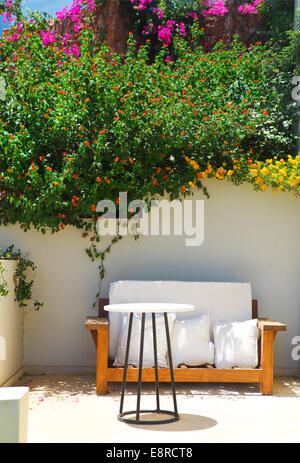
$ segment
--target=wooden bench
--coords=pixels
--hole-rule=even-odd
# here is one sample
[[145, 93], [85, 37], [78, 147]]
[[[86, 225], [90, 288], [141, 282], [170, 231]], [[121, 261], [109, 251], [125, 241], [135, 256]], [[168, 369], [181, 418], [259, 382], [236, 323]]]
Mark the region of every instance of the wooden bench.
[[[259, 366], [256, 368], [245, 368], [221, 369], [200, 367], [174, 368], [174, 378], [176, 382], [208, 382], [241, 383], [260, 383], [260, 390], [263, 395], [270, 395], [273, 391], [273, 347], [275, 338], [278, 331], [286, 331], [287, 327], [283, 324], [266, 318], [258, 319], [258, 327], [260, 331], [259, 346]], [[99, 299], [99, 317], [88, 317], [85, 323], [85, 328], [89, 330], [93, 339], [97, 352], [96, 391], [97, 395], [105, 395], [108, 391], [108, 382], [122, 382], [123, 376], [123, 368], [109, 366], [108, 351], [109, 321], [104, 306], [109, 304], [109, 299]], [[142, 378], [143, 382], [155, 382], [155, 372], [154, 368], [144, 368]], [[170, 382], [170, 374], [169, 369], [163, 368], [159, 368], [159, 382]], [[127, 370], [127, 381], [132, 382], [138, 382], [138, 368], [133, 368]], [[258, 318], [258, 300], [252, 299], [252, 318]]]

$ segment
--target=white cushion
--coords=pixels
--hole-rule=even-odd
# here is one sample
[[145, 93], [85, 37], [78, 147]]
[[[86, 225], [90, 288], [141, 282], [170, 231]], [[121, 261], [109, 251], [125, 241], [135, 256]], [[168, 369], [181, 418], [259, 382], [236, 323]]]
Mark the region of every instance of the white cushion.
[[214, 363], [214, 344], [210, 342], [209, 331], [209, 317], [206, 315], [205, 315], [186, 320], [176, 320], [174, 325], [171, 344], [173, 363], [174, 367], [183, 364], [190, 366], [195, 366]]
[[230, 368], [234, 367], [247, 368], [256, 368], [258, 361], [258, 337], [257, 318], [242, 322], [237, 322], [215, 321], [213, 325], [213, 331], [215, 347], [215, 364], [216, 368]]
[[[139, 365], [140, 342], [141, 334], [141, 314], [135, 313], [133, 317], [128, 363], [129, 364], [137, 366]], [[165, 327], [164, 314], [157, 314], [156, 319], [157, 357], [159, 367], [167, 367], [167, 344]], [[152, 322], [152, 314], [147, 312], [145, 319], [144, 345], [143, 356], [143, 368], [152, 368], [154, 364], [153, 333]], [[121, 328], [119, 340], [117, 348], [117, 352], [114, 364], [116, 366], [123, 366], [125, 362], [129, 318], [129, 314], [122, 314], [121, 319]], [[168, 313], [168, 321], [170, 336], [172, 335], [173, 328], [176, 317], [175, 313]]]
[[[208, 313], [211, 323], [217, 320], [238, 321], [249, 320], [252, 316], [252, 302], [251, 287], [250, 283], [197, 282], [181, 281], [147, 281], [125, 280], [111, 283], [109, 291], [109, 303], [113, 304], [143, 302], [169, 302], [191, 304], [195, 306], [195, 311], [182, 313], [177, 313], [177, 319], [186, 319], [201, 315]], [[109, 317], [110, 324], [109, 333], [109, 356], [112, 360], [116, 357], [117, 349], [121, 326], [121, 314], [109, 312]]]

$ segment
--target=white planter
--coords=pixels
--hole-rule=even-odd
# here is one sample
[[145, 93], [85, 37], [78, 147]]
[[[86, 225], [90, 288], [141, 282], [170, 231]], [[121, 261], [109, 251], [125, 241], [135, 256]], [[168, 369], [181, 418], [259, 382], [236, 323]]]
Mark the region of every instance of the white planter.
[[15, 301], [14, 286], [14, 282], [13, 277], [16, 266], [16, 261], [10, 260], [6, 261], [1, 259], [2, 264], [5, 269], [3, 275], [8, 285], [8, 290], [9, 292], [7, 296], [0, 296], [0, 386], [12, 386], [23, 373], [23, 357], [23, 329], [24, 313]]

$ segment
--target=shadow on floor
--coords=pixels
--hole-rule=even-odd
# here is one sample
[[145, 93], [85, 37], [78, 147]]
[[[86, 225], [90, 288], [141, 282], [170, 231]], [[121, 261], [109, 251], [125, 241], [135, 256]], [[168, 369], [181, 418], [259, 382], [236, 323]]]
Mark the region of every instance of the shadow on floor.
[[[96, 396], [95, 375], [64, 375], [25, 375], [17, 382], [16, 386], [28, 386], [31, 393], [41, 394], [46, 397], [76, 396], [78, 394], [83, 394], [87, 396]], [[221, 396], [226, 399], [235, 398], [243, 398], [261, 395], [259, 384], [255, 384], [247, 383], [243, 384], [231, 383], [176, 383], [176, 389], [177, 395], [188, 396]], [[300, 378], [290, 378], [280, 377], [275, 379], [273, 396], [280, 397], [300, 397]], [[109, 396], [114, 400], [119, 401], [121, 388], [121, 383], [109, 383]], [[142, 388], [142, 394], [149, 395], [155, 394], [155, 387], [154, 383], [143, 383]], [[126, 395], [135, 395], [137, 390], [137, 383], [127, 383], [126, 388]], [[160, 395], [171, 395], [170, 386], [167, 382], [160, 384]]]
[[[202, 430], [210, 428], [215, 426], [219, 423], [215, 420], [206, 416], [196, 415], [194, 414], [180, 413], [180, 417], [179, 421], [167, 424], [159, 424], [159, 431], [172, 432], [178, 432]], [[158, 431], [158, 425], [139, 425], [126, 423], [126, 425], [136, 429], [142, 429], [152, 431]], [[144, 419], [157, 419], [157, 415], [153, 414], [148, 414], [147, 417], [140, 418]], [[168, 418], [167, 416], [164, 418]]]

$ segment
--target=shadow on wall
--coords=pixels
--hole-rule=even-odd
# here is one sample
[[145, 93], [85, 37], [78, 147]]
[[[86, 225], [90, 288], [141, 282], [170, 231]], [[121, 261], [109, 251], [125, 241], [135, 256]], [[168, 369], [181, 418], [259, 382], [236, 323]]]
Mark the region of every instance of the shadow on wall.
[[6, 342], [4, 337], [0, 336], [0, 361], [5, 361], [6, 359]]

